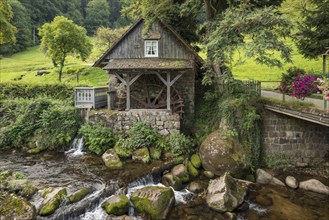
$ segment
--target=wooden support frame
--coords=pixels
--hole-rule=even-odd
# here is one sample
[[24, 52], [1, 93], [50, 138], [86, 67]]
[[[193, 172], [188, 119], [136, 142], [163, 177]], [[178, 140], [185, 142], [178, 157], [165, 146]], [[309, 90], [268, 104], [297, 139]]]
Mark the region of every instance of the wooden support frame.
[[137, 81], [136, 80], [144, 73], [140, 73], [138, 74], [130, 80], [130, 74], [128, 74], [128, 78], [126, 80], [117, 73], [115, 73], [116, 77], [126, 86], [126, 110], [130, 110], [130, 88], [133, 83]]

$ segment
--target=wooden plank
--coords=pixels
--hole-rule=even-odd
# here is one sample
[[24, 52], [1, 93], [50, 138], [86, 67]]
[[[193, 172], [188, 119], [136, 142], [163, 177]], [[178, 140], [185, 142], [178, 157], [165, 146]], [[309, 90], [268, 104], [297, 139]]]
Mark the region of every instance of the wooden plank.
[[184, 74], [183, 73], [179, 73], [170, 83], [170, 87], [171, 86], [180, 78], [182, 78], [180, 77]]
[[166, 84], [167, 88], [167, 110], [168, 110], [172, 109], [170, 107], [170, 102], [171, 96], [170, 93], [171, 95], [170, 87], [171, 89], [170, 80], [171, 73], [169, 72], [167, 72], [167, 80]]
[[157, 71], [156, 74], [163, 83], [167, 86], [167, 82]]
[[129, 83], [130, 87], [142, 74], [143, 73], [140, 73], [134, 77]]
[[115, 73], [116, 77], [126, 86], [127, 86], [127, 81], [122, 78], [118, 73]]
[[128, 74], [128, 78], [126, 84], [126, 92], [127, 90], [126, 95], [126, 110], [130, 110], [130, 77]]

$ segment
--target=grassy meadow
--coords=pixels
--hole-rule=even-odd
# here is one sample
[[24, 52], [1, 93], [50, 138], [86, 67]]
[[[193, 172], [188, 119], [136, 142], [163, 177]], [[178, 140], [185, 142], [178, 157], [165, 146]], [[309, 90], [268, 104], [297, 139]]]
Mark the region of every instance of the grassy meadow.
[[[2, 57], [0, 60], [0, 82], [6, 82], [11, 81], [30, 83], [58, 83], [58, 70], [52, 66], [51, 59], [45, 56], [38, 46], [30, 48], [26, 51], [15, 54], [10, 57]], [[318, 73], [322, 71], [322, 60], [307, 60], [299, 53], [294, 45], [292, 45], [293, 49], [292, 57], [293, 63], [287, 63], [282, 68], [274, 67], [270, 67], [256, 63], [252, 60], [246, 60], [241, 63], [231, 67], [233, 74], [236, 79], [245, 80], [276, 81], [279, 81], [282, 73], [283, 73], [289, 68], [293, 66], [305, 69], [308, 72], [316, 72]], [[84, 62], [71, 56], [68, 56], [63, 72], [62, 82], [74, 85], [78, 85], [99, 86], [106, 85], [108, 78], [107, 74], [101, 69], [91, 67], [94, 60], [89, 60], [88, 62]], [[277, 86], [278, 82], [263, 82], [261, 87], [273, 88]], [[37, 76], [38, 70], [45, 70], [50, 72], [43, 76]], [[79, 82], [77, 82], [77, 73], [80, 72]], [[204, 58], [207, 56], [204, 54], [199, 54]], [[237, 56], [237, 60], [242, 61]]]
[[[43, 52], [37, 46], [28, 49], [28, 50], [13, 55], [9, 57], [2, 57], [0, 60], [0, 82], [12, 82], [14, 81], [19, 82], [40, 84], [47, 83], [58, 83], [58, 69], [53, 67], [51, 59], [45, 56]], [[87, 63], [75, 58], [71, 56], [69, 56], [66, 61], [63, 71], [62, 82], [77, 85], [82, 85], [99, 86], [106, 85], [108, 78], [107, 74], [102, 69], [91, 67], [93, 62]], [[47, 70], [49, 73], [42, 76], [37, 76], [38, 70]], [[77, 83], [77, 72], [80, 72], [79, 81]]]

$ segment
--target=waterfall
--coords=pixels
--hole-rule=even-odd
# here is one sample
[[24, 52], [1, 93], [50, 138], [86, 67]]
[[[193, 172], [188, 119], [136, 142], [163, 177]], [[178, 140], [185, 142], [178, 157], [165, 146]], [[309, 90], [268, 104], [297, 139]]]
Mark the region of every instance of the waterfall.
[[71, 148], [67, 151], [64, 153], [70, 156], [79, 156], [84, 154], [83, 149], [84, 144], [82, 136], [81, 138], [79, 138], [75, 137], [71, 145]]

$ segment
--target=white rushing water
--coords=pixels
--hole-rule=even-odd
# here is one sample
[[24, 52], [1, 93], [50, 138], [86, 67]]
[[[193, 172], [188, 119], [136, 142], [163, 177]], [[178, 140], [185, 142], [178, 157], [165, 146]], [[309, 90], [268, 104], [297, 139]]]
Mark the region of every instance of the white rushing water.
[[[164, 185], [160, 183], [156, 183], [153, 178], [152, 175], [147, 175], [147, 176], [136, 181], [130, 184], [128, 184], [126, 194], [129, 199], [131, 195], [131, 194], [137, 190], [146, 186], [164, 186]], [[111, 196], [100, 201], [99, 205], [94, 208], [94, 209], [87, 212], [82, 216], [80, 216], [80, 220], [99, 220], [106, 219], [108, 215], [107, 216], [106, 212], [102, 209], [101, 204], [111, 197]], [[176, 202], [176, 204], [179, 204], [186, 203], [192, 198], [194, 194], [187, 190], [185, 189], [181, 191], [174, 191]], [[129, 216], [133, 217], [133, 219], [137, 220], [141, 220], [142, 218], [138, 216], [135, 216], [135, 212], [133, 207], [131, 207], [129, 211]], [[122, 190], [118, 190], [115, 194], [118, 194], [122, 192]]]
[[84, 154], [83, 149], [84, 145], [83, 138], [75, 138], [72, 143], [71, 146], [71, 148], [67, 151], [64, 153], [70, 156], [79, 156]]

